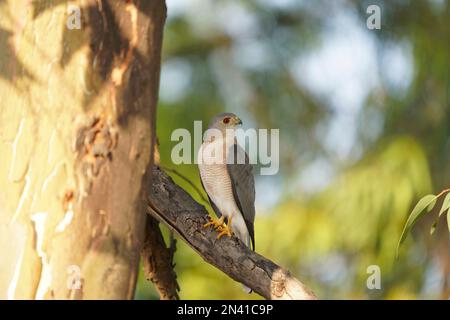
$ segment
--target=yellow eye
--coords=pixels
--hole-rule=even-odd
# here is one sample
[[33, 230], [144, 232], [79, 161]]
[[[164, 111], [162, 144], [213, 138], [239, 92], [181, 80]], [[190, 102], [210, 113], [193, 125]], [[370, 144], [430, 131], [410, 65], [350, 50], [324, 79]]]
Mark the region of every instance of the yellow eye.
[[230, 122], [230, 118], [229, 117], [225, 117], [223, 120], [224, 125], [225, 124], [228, 124]]

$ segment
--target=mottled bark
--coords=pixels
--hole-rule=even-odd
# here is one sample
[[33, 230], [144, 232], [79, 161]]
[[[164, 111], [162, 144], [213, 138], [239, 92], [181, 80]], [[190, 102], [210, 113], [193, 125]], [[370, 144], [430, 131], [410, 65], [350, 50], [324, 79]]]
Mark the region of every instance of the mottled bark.
[[160, 300], [178, 300], [179, 298], [178, 292], [179, 288], [174, 270], [173, 257], [175, 250], [175, 239], [171, 237], [171, 241], [168, 248], [166, 246], [163, 237], [159, 228], [159, 222], [154, 218], [148, 215], [147, 219], [146, 236], [142, 252], [142, 256], [145, 275], [148, 280], [153, 282], [160, 296]]
[[165, 224], [176, 233], [206, 261], [219, 269], [235, 280], [242, 283], [267, 299], [316, 299], [315, 295], [301, 282], [290, 275], [289, 271], [275, 264], [257, 253], [252, 251], [235, 237], [216, 239], [218, 233], [209, 228], [203, 228], [203, 224], [207, 223], [208, 214], [205, 208], [193, 200], [188, 193], [179, 187], [162, 171], [157, 167], [153, 168], [152, 184], [148, 198], [148, 205], [149, 213]]
[[[159, 77], [162, 34], [166, 11], [164, 0], [120, 1], [116, 0], [52, 1], [0, 0], [0, 157], [0, 298], [19, 299], [73, 298], [78, 299], [125, 299], [134, 297], [140, 252], [144, 238], [145, 219], [142, 200], [149, 184], [155, 125], [155, 117]], [[67, 23], [73, 14], [68, 13], [69, 5], [80, 9], [81, 29], [69, 28]]]

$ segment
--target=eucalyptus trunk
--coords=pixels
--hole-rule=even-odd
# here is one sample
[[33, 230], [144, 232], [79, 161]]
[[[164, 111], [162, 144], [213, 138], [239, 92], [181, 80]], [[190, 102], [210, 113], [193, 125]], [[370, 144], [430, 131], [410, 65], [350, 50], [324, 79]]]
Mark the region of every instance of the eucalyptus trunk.
[[164, 0], [121, 1], [115, 0], [49, 1], [10, 0], [0, 2], [0, 274], [0, 299], [133, 299], [145, 226], [145, 211], [142, 200], [149, 185], [155, 130], [156, 107], [159, 78], [162, 34], [166, 13]]

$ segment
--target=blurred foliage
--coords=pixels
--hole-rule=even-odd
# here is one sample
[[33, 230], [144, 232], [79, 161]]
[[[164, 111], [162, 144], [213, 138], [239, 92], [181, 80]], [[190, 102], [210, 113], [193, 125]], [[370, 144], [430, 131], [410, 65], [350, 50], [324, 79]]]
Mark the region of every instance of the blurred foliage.
[[[164, 41], [162, 76], [157, 128], [163, 164], [180, 172], [201, 187], [196, 164], [175, 166], [170, 159], [171, 148], [178, 142], [170, 140], [172, 131], [177, 128], [186, 128], [193, 133], [193, 120], [203, 120], [205, 127], [211, 117], [225, 110], [237, 113], [244, 121], [244, 127], [280, 128], [280, 172], [277, 176], [257, 177], [256, 247], [258, 252], [284, 266], [310, 286], [322, 298], [392, 299], [403, 298], [448, 298], [450, 294], [450, 249], [446, 221], [441, 220], [432, 236], [428, 233], [439, 212], [433, 209], [428, 219], [420, 220], [401, 248], [399, 258], [395, 259], [396, 247], [409, 214], [420, 197], [450, 187], [450, 155], [450, 1], [319, 1], [271, 0], [185, 1], [168, 0], [168, 17]], [[175, 260], [182, 299], [225, 299], [260, 298], [242, 293], [240, 285], [206, 263], [180, 240]], [[382, 30], [366, 30], [366, 7], [377, 3], [382, 9]], [[370, 264], [381, 267], [381, 290], [368, 290], [366, 284]], [[144, 299], [159, 297], [141, 274], [136, 297]], [[188, 183], [173, 174], [174, 180], [202, 204], [201, 198]], [[323, 59], [320, 53], [330, 45], [332, 54]], [[360, 60], [357, 56], [373, 55], [373, 60]], [[336, 79], [328, 75], [335, 70], [342, 70]], [[361, 70], [362, 77], [356, 79], [353, 70]], [[351, 49], [339, 54], [338, 45]], [[323, 85], [340, 90], [322, 90]], [[311, 74], [311, 66], [319, 66], [316, 71]], [[355, 103], [351, 97], [363, 97]], [[334, 46], [337, 37], [342, 41]]]

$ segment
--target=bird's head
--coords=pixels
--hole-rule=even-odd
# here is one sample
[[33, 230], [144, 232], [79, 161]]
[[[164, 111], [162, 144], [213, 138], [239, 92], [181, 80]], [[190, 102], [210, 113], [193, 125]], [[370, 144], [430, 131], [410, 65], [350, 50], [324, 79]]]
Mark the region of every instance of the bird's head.
[[239, 127], [242, 123], [241, 119], [234, 114], [232, 113], [223, 113], [214, 117], [210, 123], [208, 129], [217, 129], [223, 132], [224, 132], [228, 129], [235, 129]]

